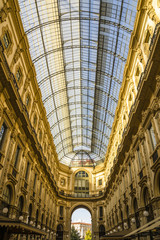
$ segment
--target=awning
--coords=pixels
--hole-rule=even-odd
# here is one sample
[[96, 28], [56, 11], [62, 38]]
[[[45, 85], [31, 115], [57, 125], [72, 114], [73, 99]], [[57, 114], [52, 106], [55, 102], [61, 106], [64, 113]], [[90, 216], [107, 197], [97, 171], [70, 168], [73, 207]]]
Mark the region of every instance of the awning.
[[151, 234], [152, 232], [152, 235], [160, 236], [160, 217], [159, 217], [155, 219], [146, 224], [139, 228], [133, 231], [130, 230], [130, 229], [119, 232], [113, 233], [109, 235], [107, 235], [100, 237], [100, 240], [119, 240], [132, 239], [136, 237], [137, 235], [141, 235], [146, 236]]
[[124, 236], [126, 238], [131, 236], [136, 235], [143, 233], [147, 233], [148, 232], [149, 234], [149, 231], [154, 231], [154, 234], [160, 234], [159, 232], [160, 228], [160, 217], [159, 217], [155, 219], [146, 224], [139, 228]]
[[8, 233], [23, 234], [31, 234], [42, 235], [46, 235], [48, 234], [44, 231], [32, 226], [27, 224], [20, 221], [4, 220], [0, 220], [0, 231], [4, 231], [2, 230], [7, 229]]
[[129, 229], [125, 230], [119, 232], [115, 232], [111, 234], [102, 236], [101, 235], [100, 240], [111, 240], [109, 239], [116, 240], [121, 240], [119, 239], [123, 240], [125, 235], [130, 233], [132, 231]]

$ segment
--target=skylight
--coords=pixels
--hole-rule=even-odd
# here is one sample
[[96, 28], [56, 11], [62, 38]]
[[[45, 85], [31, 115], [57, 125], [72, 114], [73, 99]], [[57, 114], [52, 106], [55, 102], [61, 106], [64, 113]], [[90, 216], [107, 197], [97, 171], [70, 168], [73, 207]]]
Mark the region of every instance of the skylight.
[[[19, 0], [21, 17], [25, 31], [27, 35], [30, 47], [30, 54], [36, 70], [38, 84], [42, 93], [42, 99], [47, 112], [47, 116], [60, 162], [70, 166], [78, 166], [83, 164], [103, 162], [109, 141], [120, 89], [123, 77], [123, 73], [128, 53], [129, 43], [135, 20], [137, 0], [101, 0], [103, 1], [92, 0]], [[78, 162], [77, 156], [80, 158]]]

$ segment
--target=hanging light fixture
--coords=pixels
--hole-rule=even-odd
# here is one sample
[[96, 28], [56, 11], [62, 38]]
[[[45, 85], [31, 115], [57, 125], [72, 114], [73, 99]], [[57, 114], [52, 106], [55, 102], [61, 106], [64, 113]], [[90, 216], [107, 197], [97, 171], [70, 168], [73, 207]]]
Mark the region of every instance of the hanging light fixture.
[[143, 210], [143, 216], [148, 217], [149, 216], [149, 212], [145, 210], [144, 212]]

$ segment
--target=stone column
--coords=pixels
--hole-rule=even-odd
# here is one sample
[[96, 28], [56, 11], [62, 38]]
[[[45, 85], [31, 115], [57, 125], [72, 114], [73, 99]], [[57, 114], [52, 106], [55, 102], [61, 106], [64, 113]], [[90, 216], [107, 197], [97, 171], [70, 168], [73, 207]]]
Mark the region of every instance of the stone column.
[[6, 183], [7, 173], [9, 170], [10, 169], [8, 169], [10, 165], [10, 161], [12, 158], [12, 154], [14, 146], [15, 140], [13, 135], [12, 135], [9, 142], [8, 147], [8, 151], [6, 155], [6, 158], [5, 165], [2, 172], [0, 184], [0, 192], [1, 194], [5, 181]]
[[93, 211], [92, 222], [92, 230], [93, 240], [99, 240], [99, 232], [97, 230], [97, 207], [93, 207]]

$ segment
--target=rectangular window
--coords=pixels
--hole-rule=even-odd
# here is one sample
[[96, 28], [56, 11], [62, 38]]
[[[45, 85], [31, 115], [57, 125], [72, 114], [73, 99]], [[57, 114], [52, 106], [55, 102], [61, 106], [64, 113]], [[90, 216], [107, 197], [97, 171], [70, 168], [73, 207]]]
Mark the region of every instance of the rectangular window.
[[7, 125], [6, 127], [5, 123], [3, 123], [0, 130], [0, 150], [4, 141], [5, 136], [7, 129]]
[[16, 74], [17, 81], [20, 82], [22, 75], [20, 68], [19, 68]]
[[103, 185], [102, 184], [102, 179], [100, 179], [99, 182], [99, 186]]
[[18, 160], [20, 151], [20, 147], [18, 145], [17, 147], [15, 155], [15, 158], [14, 167], [17, 168]]
[[99, 208], [99, 216], [101, 220], [103, 217], [103, 207], [101, 205]]
[[142, 161], [139, 147], [138, 146], [137, 151], [138, 162], [140, 170], [142, 169]]
[[63, 217], [63, 206], [60, 206], [60, 217]]
[[151, 123], [148, 129], [149, 131], [150, 141], [151, 139], [152, 150], [154, 151], [156, 147], [156, 143], [157, 145], [155, 135], [153, 128]]
[[35, 191], [36, 184], [37, 174], [35, 173], [34, 181], [33, 188]]
[[28, 179], [29, 171], [30, 163], [28, 161], [26, 171], [25, 178], [26, 182]]
[[59, 212], [60, 218], [59, 216], [60, 220], [63, 220], [63, 211], [64, 207], [62, 206], [61, 205], [59, 210], [61, 211]]
[[7, 31], [3, 37], [3, 41], [6, 49], [9, 47], [10, 41], [8, 32]]

